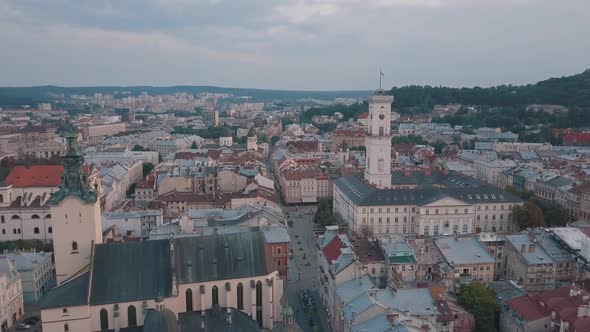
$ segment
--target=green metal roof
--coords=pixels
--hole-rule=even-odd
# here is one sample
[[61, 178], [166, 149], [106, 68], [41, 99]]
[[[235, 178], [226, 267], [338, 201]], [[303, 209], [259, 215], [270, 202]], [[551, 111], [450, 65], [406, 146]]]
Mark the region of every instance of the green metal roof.
[[85, 273], [72, 280], [52, 289], [39, 303], [41, 308], [72, 307], [70, 306], [87, 305], [88, 291], [89, 273]]
[[143, 332], [178, 332], [180, 331], [178, 322], [174, 314], [170, 310], [166, 309], [162, 311], [152, 309], [148, 310], [144, 321]]
[[175, 252], [175, 268], [178, 284], [218, 280], [222, 280], [254, 276], [265, 275], [270, 272], [266, 263], [263, 236], [261, 232], [245, 232], [230, 234], [178, 238], [174, 240]]
[[390, 256], [389, 258], [389, 262], [392, 263], [397, 264], [412, 263], [416, 263], [416, 260], [414, 256], [412, 255], [406, 255], [404, 256]]
[[172, 290], [172, 279], [170, 243], [168, 239], [148, 241], [104, 244], [95, 246], [95, 252], [93, 260], [91, 294], [90, 303], [94, 305], [125, 302], [166, 297], [170, 295]]

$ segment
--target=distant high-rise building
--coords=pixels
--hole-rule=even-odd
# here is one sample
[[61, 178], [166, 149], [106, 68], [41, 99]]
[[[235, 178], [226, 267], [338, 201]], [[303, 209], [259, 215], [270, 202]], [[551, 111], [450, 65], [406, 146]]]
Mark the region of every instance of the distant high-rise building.
[[52, 106], [51, 103], [39, 103], [38, 106], [38, 110], [45, 111], [50, 111], [52, 110]]
[[203, 112], [202, 110], [203, 123], [207, 126], [218, 126], [219, 124], [219, 112], [215, 110], [204, 110]]

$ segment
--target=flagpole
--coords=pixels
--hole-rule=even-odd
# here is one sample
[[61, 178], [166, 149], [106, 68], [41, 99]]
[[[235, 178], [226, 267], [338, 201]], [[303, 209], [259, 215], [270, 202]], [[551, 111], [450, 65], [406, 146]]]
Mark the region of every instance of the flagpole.
[[379, 81], [379, 90], [382, 90], [382, 70], [380, 66]]

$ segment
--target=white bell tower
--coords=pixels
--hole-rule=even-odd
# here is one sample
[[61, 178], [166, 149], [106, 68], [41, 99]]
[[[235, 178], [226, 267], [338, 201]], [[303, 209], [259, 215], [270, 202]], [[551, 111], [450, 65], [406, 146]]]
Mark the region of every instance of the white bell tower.
[[369, 108], [367, 132], [366, 133], [366, 165], [364, 177], [366, 181], [372, 184], [378, 188], [391, 188], [391, 105], [394, 97], [386, 94], [384, 90], [378, 89], [373, 96], [368, 97]]

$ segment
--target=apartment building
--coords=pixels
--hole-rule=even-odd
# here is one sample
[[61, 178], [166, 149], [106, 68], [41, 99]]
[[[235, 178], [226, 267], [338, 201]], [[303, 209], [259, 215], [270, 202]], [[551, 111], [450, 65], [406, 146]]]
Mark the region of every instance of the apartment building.
[[365, 147], [366, 128], [362, 127], [357, 128], [347, 128], [335, 129], [332, 133], [332, 146], [342, 148], [344, 149], [356, 147]]
[[14, 264], [21, 278], [23, 293], [24, 303], [29, 304], [35, 304], [51, 289], [56, 286], [55, 269], [51, 252], [19, 251], [5, 253], [0, 257], [5, 257]]
[[556, 288], [556, 271], [557, 267], [556, 263], [546, 251], [539, 245], [537, 240], [534, 236], [527, 234], [519, 234], [515, 235], [507, 235], [504, 256], [505, 264], [505, 279], [513, 280], [523, 287], [529, 293], [538, 293]]
[[281, 194], [286, 204], [309, 203], [313, 203], [317, 202], [322, 198], [331, 197], [332, 193], [332, 184], [331, 180], [318, 165], [304, 165], [300, 166], [296, 166], [283, 169], [279, 172], [279, 181]]
[[553, 147], [550, 143], [539, 143], [517, 142], [497, 142], [493, 144], [493, 150], [499, 153], [527, 152], [552, 151]]
[[8, 331], [24, 316], [24, 307], [23, 292], [21, 278], [13, 262], [8, 257], [0, 256], [0, 329], [3, 331]]
[[471, 283], [473, 281], [489, 282], [494, 280], [495, 263], [495, 259], [485, 247], [479, 242], [475, 236], [471, 235], [467, 236], [449, 236], [437, 238], [435, 244], [444, 257], [446, 262], [453, 270], [455, 283], [451, 289], [458, 291], [462, 285]]
[[121, 122], [113, 122], [115, 123], [97, 124], [92, 124], [86, 125], [82, 127], [82, 136], [84, 140], [90, 140], [100, 138], [107, 136], [110, 136], [121, 133], [124, 133], [126, 129], [125, 123]]

